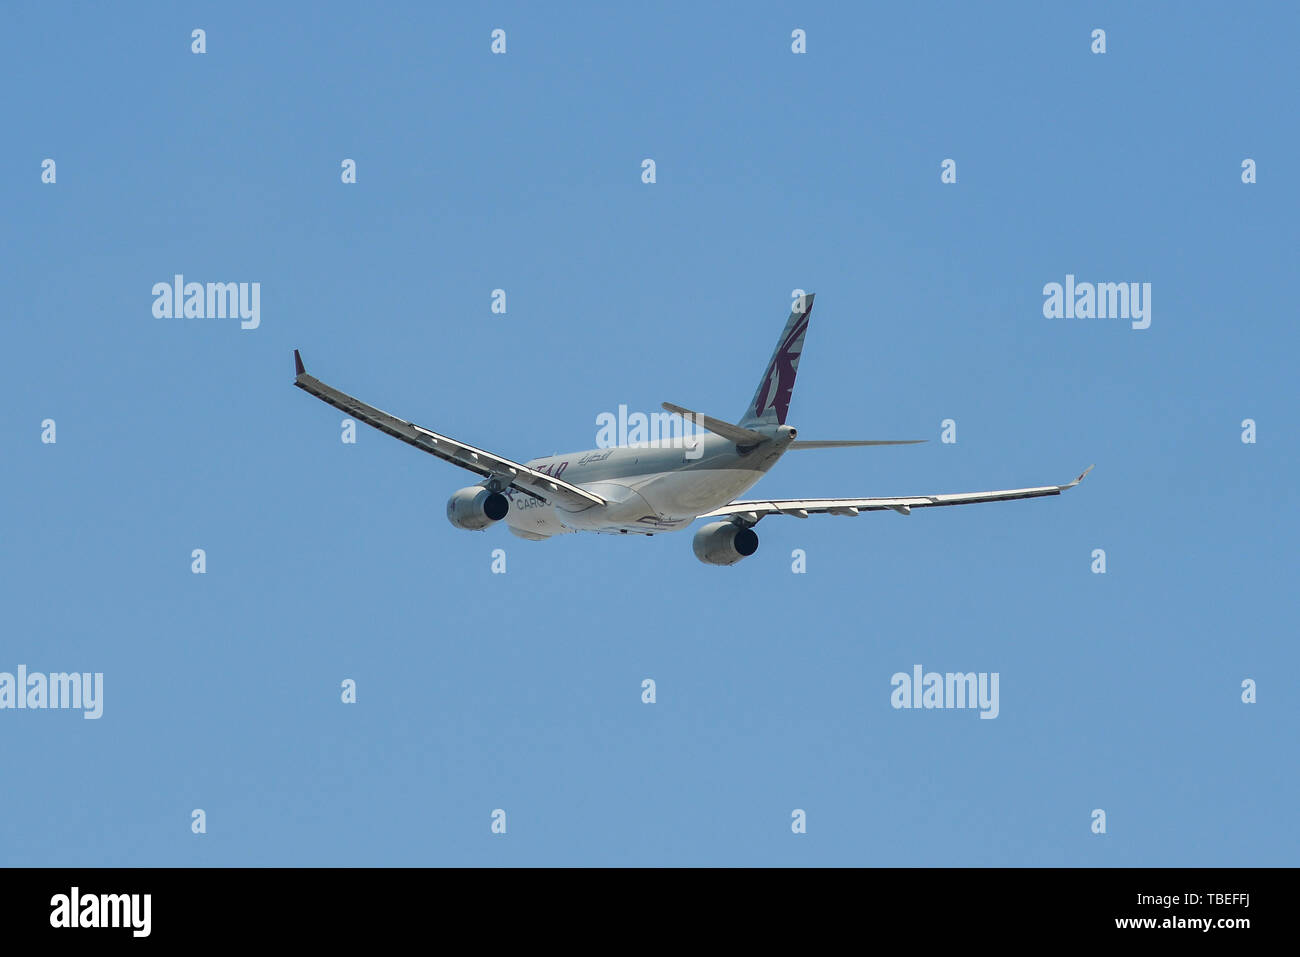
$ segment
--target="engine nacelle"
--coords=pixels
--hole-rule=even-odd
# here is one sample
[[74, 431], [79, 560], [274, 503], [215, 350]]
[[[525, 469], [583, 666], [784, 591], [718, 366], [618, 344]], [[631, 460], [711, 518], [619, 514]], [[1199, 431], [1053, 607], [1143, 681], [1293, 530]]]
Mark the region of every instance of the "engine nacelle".
[[509, 509], [509, 502], [504, 495], [481, 486], [473, 486], [461, 489], [453, 494], [447, 504], [447, 518], [456, 527], [467, 530], [482, 530], [505, 517]]
[[754, 553], [758, 546], [758, 537], [752, 528], [747, 528], [730, 521], [719, 521], [704, 526], [694, 535], [693, 548], [696, 557], [702, 562], [713, 565], [729, 566]]

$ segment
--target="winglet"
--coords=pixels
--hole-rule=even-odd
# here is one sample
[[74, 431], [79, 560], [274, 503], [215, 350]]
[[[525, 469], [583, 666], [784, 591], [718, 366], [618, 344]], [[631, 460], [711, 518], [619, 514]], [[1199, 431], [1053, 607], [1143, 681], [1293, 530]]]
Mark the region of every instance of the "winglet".
[[294, 349], [294, 354], [296, 375], [303, 375], [305, 372], [305, 368], [298, 349]]
[[1063, 489], [1073, 488], [1081, 483], [1081, 482], [1092, 469], [1095, 468], [1095, 464], [1089, 466], [1073, 481], [1061, 487]]

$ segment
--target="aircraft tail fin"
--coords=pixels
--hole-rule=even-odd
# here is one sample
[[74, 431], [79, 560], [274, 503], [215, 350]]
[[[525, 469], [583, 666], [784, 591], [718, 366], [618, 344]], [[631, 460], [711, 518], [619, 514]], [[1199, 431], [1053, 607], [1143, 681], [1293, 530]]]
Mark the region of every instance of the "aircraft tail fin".
[[787, 322], [753, 398], [739, 422], [740, 427], [747, 428], [785, 424], [815, 294], [807, 293], [799, 299]]

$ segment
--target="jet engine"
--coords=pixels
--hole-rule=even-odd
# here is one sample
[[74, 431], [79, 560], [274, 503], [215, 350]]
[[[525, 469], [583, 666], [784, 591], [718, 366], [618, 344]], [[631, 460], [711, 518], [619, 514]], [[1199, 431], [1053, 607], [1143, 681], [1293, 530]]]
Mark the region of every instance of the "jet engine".
[[509, 502], [503, 494], [481, 486], [473, 486], [461, 489], [453, 494], [447, 504], [447, 518], [456, 527], [467, 530], [482, 530], [505, 517], [509, 509]]
[[752, 528], [748, 528], [729, 521], [719, 521], [704, 526], [694, 535], [693, 548], [696, 557], [703, 563], [714, 565], [729, 566], [754, 553], [758, 546], [758, 537]]

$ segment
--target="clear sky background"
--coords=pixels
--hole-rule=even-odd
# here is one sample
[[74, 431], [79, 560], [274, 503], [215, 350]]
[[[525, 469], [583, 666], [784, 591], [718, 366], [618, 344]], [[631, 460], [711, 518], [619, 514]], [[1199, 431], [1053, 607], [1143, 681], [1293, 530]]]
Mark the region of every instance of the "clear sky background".
[[[0, 670], [104, 672], [104, 714], [0, 711], [0, 861], [7, 865], [1294, 865], [1298, 862], [1296, 504], [1297, 13], [1292, 5], [1086, 4], [386, 5], [132, 4], [123, 7], [7, 4], [0, 46], [7, 95], [0, 165], [4, 294]], [[1095, 473], [1062, 498], [848, 518], [765, 519], [758, 554], [730, 569], [696, 562], [688, 532], [639, 539], [576, 535], [542, 543], [451, 528], [443, 504], [474, 477], [363, 426], [353, 447], [340, 442], [340, 413], [292, 387], [294, 347], [321, 379], [421, 424], [518, 459], [593, 446], [598, 413], [672, 402], [735, 418], [752, 394], [798, 287], [818, 293], [789, 419], [806, 438], [930, 438], [922, 447], [793, 452], [753, 492], [765, 496], [893, 495], [1064, 483], [1095, 461]], [[913, 668], [1000, 673], [1000, 715], [891, 709], [891, 677]], [[195, 281], [260, 281], [262, 324], [153, 318], [151, 287], [178, 272]], [[1043, 284], [1078, 279], [1152, 283], [1152, 324], [1043, 318]], [[507, 315], [490, 313], [492, 289], [507, 290]], [[42, 419], [57, 421], [57, 445], [40, 443]], [[1243, 158], [1258, 162], [1258, 184], [1240, 182]], [[489, 53], [495, 27], [507, 30], [507, 54]], [[207, 54], [190, 53], [192, 29], [206, 29]], [[191, 574], [192, 549], [207, 550], [207, 574]], [[807, 54], [790, 52], [792, 29], [807, 30]], [[342, 159], [357, 161], [357, 184], [340, 183]], [[1107, 30], [1107, 54], [1089, 52], [1095, 27]], [[957, 161], [957, 184], [940, 184], [943, 159]], [[957, 421], [957, 444], [938, 441], [945, 418]], [[642, 159], [657, 161], [657, 184], [641, 183]], [[192, 809], [207, 812], [207, 834], [191, 834]], [[357, 681], [357, 704], [339, 701], [344, 678]], [[57, 183], [40, 183], [44, 158], [57, 160]], [[507, 811], [507, 835], [490, 833], [495, 808]], [[793, 809], [807, 811], [807, 834], [790, 832]], [[1258, 443], [1242, 444], [1244, 418], [1257, 420]], [[1093, 549], [1106, 549], [1107, 574], [1091, 573]]]

